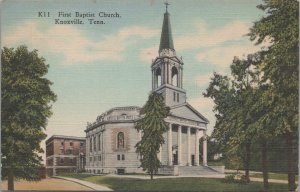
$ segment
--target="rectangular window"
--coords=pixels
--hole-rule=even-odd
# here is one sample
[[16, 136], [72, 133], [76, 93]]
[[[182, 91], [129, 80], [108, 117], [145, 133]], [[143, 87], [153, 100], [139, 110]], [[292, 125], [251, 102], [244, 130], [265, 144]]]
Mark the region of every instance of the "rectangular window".
[[93, 160], [91, 156], [90, 158], [90, 163], [92, 163], [92, 159]]
[[61, 146], [64, 146], [64, 140], [61, 140]]
[[126, 155], [122, 154], [122, 160], [125, 160], [125, 156]]
[[95, 135], [93, 140], [95, 141], [93, 141], [94, 145], [94, 151], [96, 151], [96, 137]]
[[176, 101], [176, 94], [177, 93], [173, 92], [173, 101]]
[[64, 159], [62, 157], [60, 160], [60, 164], [64, 164]]
[[90, 139], [90, 147], [89, 145], [90, 149], [90, 152], [92, 152], [92, 137], [90, 137], [89, 141]]
[[73, 146], [73, 142], [70, 142], [70, 146]]
[[99, 161], [101, 161], [101, 155], [99, 155]]
[[192, 128], [191, 129], [191, 134], [196, 134], [196, 129]]
[[179, 93], [177, 93], [177, 102], [179, 102]]
[[99, 150], [100, 152], [101, 150], [101, 134], [99, 134], [98, 144]]
[[80, 147], [83, 147], [84, 146], [84, 142], [82, 140], [80, 143]]
[[120, 155], [117, 155], [117, 160], [120, 160]]
[[70, 158], [69, 161], [72, 165], [73, 162], [73, 158]]

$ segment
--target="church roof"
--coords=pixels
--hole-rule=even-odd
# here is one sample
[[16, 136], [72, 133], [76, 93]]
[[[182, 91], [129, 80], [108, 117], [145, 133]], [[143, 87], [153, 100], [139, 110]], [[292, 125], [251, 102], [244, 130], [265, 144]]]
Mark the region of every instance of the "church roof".
[[185, 103], [171, 107], [170, 114], [171, 112], [171, 115], [187, 119], [196, 121], [201, 122], [206, 124], [209, 123], [208, 119], [206, 118], [199, 112], [188, 103]]
[[161, 38], [160, 43], [159, 52], [164, 49], [172, 49], [174, 50], [173, 40], [172, 36], [171, 27], [170, 19], [169, 17], [170, 15], [167, 10], [164, 15], [163, 25], [162, 27]]

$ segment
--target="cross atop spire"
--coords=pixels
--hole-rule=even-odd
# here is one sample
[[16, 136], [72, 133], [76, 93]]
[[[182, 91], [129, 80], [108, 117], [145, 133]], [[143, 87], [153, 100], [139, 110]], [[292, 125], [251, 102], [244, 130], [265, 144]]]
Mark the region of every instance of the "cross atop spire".
[[166, 13], [168, 10], [168, 6], [170, 5], [167, 1], [164, 3], [166, 6]]

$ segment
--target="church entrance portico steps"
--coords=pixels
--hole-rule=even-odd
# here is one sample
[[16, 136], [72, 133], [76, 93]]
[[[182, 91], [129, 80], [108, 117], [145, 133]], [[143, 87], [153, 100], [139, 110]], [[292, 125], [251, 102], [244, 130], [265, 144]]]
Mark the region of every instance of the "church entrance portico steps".
[[210, 167], [201, 165], [197, 166], [182, 166], [175, 165], [171, 166], [163, 166], [159, 169], [158, 174], [166, 175], [183, 176], [211, 176], [213, 175], [217, 176], [224, 175], [224, 173], [222, 167], [223, 166], [218, 166], [219, 169], [215, 169]]

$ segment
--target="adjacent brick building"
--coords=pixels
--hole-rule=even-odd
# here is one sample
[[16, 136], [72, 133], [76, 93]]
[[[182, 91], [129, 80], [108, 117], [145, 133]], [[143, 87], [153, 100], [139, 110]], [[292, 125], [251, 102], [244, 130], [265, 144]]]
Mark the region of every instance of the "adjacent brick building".
[[54, 135], [46, 141], [46, 168], [48, 176], [56, 175], [61, 172], [72, 172], [84, 170], [85, 166], [86, 143], [84, 137], [78, 137], [59, 135]]

